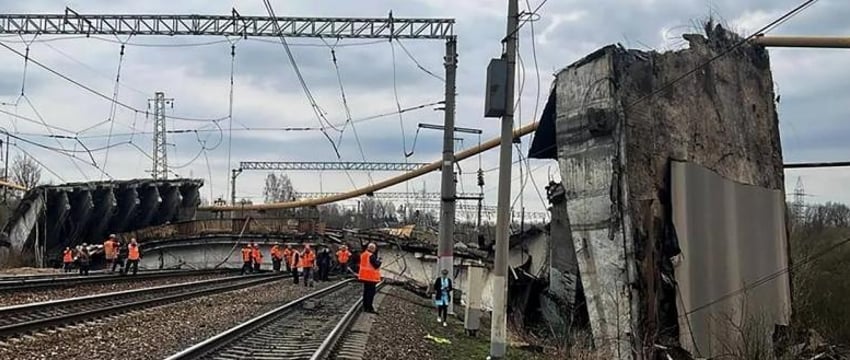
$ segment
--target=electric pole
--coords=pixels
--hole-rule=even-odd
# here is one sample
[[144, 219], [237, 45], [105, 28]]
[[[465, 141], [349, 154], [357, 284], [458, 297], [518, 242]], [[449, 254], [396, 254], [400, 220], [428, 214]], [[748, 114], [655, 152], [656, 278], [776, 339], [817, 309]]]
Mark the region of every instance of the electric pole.
[[164, 92], [156, 92], [154, 98], [149, 100], [149, 107], [153, 106], [154, 125], [153, 148], [153, 163], [151, 172], [154, 179], [168, 179], [167, 153], [166, 132], [167, 134], [165, 109], [167, 105], [173, 106], [174, 99], [170, 98], [165, 98]]
[[511, 168], [514, 107], [514, 91], [518, 20], [518, 0], [508, 0], [507, 35], [505, 39], [505, 52], [503, 56], [507, 63], [506, 80], [505, 109], [502, 116], [499, 169], [497, 211], [497, 218], [493, 291], [493, 299], [494, 303], [492, 316], [490, 354], [490, 359], [503, 359], [506, 353], [507, 311], [507, 265], [509, 239]]
[[241, 168], [237, 169], [232, 169], [231, 180], [231, 205], [235, 206], [236, 204], [236, 180], [239, 174], [241, 174], [242, 170]]
[[[446, 52], [444, 60], [446, 73], [444, 118], [443, 131], [443, 148], [441, 174], [441, 209], [440, 214], [437, 275], [443, 270], [448, 270], [450, 278], [454, 275], [453, 262], [455, 207], [456, 186], [454, 176], [454, 135], [455, 97], [456, 91], [455, 87], [457, 62], [456, 45], [456, 40], [453, 36], [446, 41]], [[452, 309], [452, 297], [450, 293], [449, 300], [449, 309]]]

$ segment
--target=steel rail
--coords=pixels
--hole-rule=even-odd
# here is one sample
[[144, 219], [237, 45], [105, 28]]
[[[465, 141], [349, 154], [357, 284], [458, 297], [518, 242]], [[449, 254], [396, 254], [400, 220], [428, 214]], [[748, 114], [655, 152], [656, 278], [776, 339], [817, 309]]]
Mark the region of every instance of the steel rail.
[[[361, 296], [351, 307], [342, 319], [337, 324], [329, 335], [325, 339], [321, 345], [311, 357], [310, 360], [320, 360], [330, 357], [339, 341], [345, 333], [349, 330], [351, 326], [357, 318], [361, 311], [363, 305]], [[380, 291], [384, 284], [383, 282], [378, 284], [376, 291]]]
[[[186, 299], [209, 294], [220, 293], [249, 287], [284, 278], [287, 275], [278, 275], [272, 276], [261, 275], [257, 276], [245, 276], [216, 279], [148, 288], [49, 301], [31, 304], [16, 305], [0, 308], [0, 338], [3, 338], [39, 330], [49, 327], [65, 325], [102, 317], [130, 310], [136, 310], [153, 306], [176, 302]], [[164, 292], [164, 295], [156, 296], [157, 292]], [[75, 312], [74, 307], [80, 308]]]
[[93, 284], [120, 282], [175, 277], [182, 277], [221, 273], [236, 272], [232, 269], [220, 269], [218, 270], [198, 270], [166, 271], [151, 271], [141, 272], [135, 275], [105, 274], [98, 274], [89, 276], [71, 275], [28, 276], [20, 278], [10, 277], [0, 278], [0, 292], [4, 292], [50, 288], [48, 289], [60, 288], [85, 284]]
[[[262, 330], [266, 327], [275, 324], [278, 319], [294, 314], [297, 307], [311, 300], [316, 300], [345, 289], [346, 287], [354, 285], [354, 279], [349, 279], [299, 298], [240, 324], [166, 358], [168, 360], [200, 359], [210, 357], [218, 351], [226, 348], [251, 334]], [[352, 318], [359, 310], [358, 305], [361, 301], [357, 301], [345, 314], [341, 320], [335, 325], [329, 336], [338, 337], [344, 330], [346, 323], [350, 324]], [[333, 346], [334, 341], [330, 341], [326, 338], [317, 350], [312, 352], [311, 358], [315, 358], [318, 352], [326, 352], [328, 348]], [[302, 348], [292, 350], [306, 351]], [[278, 347], [274, 350], [283, 350]]]

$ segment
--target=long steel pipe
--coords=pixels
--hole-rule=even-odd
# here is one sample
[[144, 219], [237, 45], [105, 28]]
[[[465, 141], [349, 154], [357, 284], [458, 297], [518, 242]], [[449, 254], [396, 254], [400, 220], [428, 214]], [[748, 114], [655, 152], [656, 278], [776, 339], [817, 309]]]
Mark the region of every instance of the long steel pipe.
[[850, 48], [850, 37], [832, 36], [768, 36], [760, 35], [751, 40], [753, 43], [768, 47], [793, 47], [816, 48]]
[[[288, 202], [238, 206], [209, 206], [199, 207], [199, 210], [224, 211], [259, 210], [286, 209], [316, 206], [345, 200], [372, 193], [415, 178], [440, 169], [442, 164], [442, 160], [437, 160], [419, 169], [395, 176], [365, 187], [326, 197]], [[455, 162], [460, 161], [496, 147], [501, 143], [498, 137], [489, 140], [477, 146], [455, 153]], [[529, 134], [537, 129], [538, 121], [513, 130], [513, 138], [521, 137]]]

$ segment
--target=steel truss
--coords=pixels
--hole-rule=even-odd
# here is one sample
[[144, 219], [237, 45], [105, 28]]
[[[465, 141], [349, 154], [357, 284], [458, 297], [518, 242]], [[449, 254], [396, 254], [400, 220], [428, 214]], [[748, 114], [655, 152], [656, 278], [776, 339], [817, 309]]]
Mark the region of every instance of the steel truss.
[[[453, 39], [454, 19], [440, 18], [330, 18], [294, 17], [243, 16], [234, 10], [233, 15], [154, 15], [78, 14], [69, 9], [63, 14], [0, 14], [0, 34], [67, 35], [71, 34], [86, 35], [198, 35], [252, 37], [274, 37], [282, 35], [286, 37], [341, 38]], [[275, 31], [278, 25], [281, 32]]]
[[240, 162], [240, 170], [260, 170], [283, 171], [413, 171], [428, 165], [427, 163], [407, 163], [385, 162]]

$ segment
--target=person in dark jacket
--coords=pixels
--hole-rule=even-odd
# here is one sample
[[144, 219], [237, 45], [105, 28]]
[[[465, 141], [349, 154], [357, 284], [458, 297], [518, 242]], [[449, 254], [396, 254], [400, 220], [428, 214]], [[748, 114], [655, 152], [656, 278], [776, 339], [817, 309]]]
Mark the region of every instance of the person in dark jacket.
[[300, 260], [301, 254], [299, 251], [295, 250], [292, 251], [290, 267], [292, 272], [293, 280], [294, 284], [299, 284], [299, 273], [298, 264]]
[[90, 265], [90, 255], [87, 243], [83, 243], [78, 253], [78, 259], [80, 266], [79, 271], [80, 275], [89, 275]]
[[431, 290], [434, 292], [435, 305], [437, 306], [438, 313], [437, 322], [442, 322], [443, 326], [447, 326], [448, 307], [450, 302], [450, 298], [453, 288], [452, 279], [448, 277], [448, 269], [443, 269], [441, 272], [441, 276], [436, 279]]
[[323, 248], [320, 252], [317, 258], [318, 271], [319, 273], [317, 278], [321, 281], [328, 281], [328, 277], [331, 264], [331, 257], [328, 248]]

